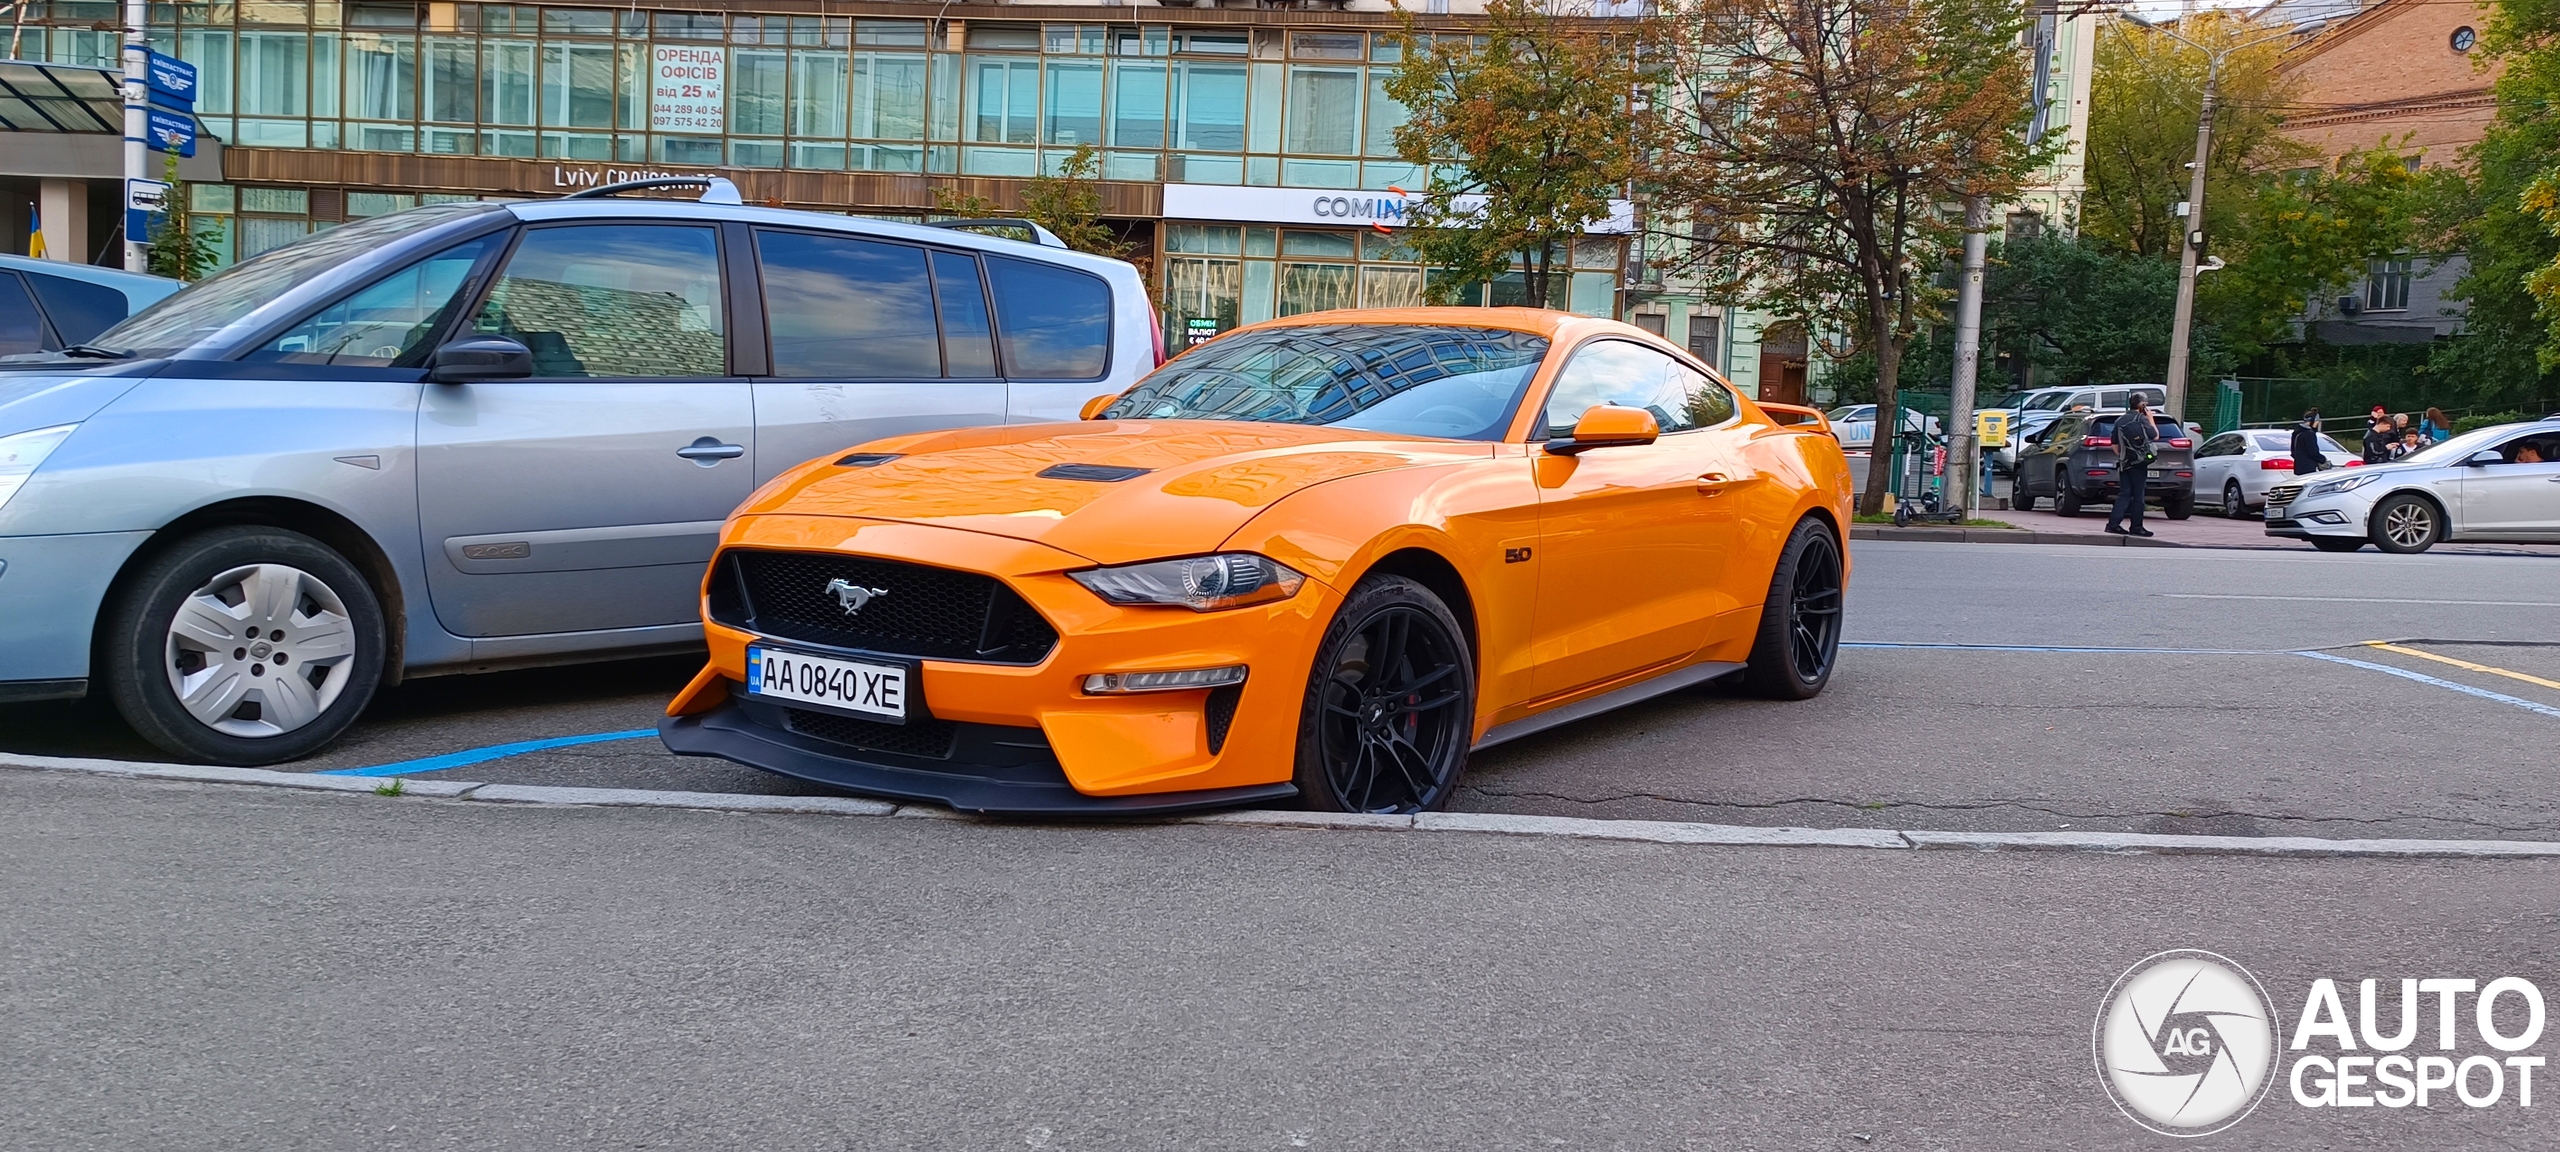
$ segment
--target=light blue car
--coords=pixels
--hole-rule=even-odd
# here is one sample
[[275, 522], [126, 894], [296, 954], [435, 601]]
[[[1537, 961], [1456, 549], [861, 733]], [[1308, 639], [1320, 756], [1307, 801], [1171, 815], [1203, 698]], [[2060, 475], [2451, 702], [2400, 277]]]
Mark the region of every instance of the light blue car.
[[130, 315], [174, 293], [183, 286], [178, 280], [115, 269], [11, 255], [0, 255], [0, 356], [58, 350], [87, 342]]
[[0, 702], [69, 698], [103, 690], [138, 733], [180, 757], [229, 764], [275, 763], [316, 751], [350, 724], [379, 686], [402, 678], [679, 651], [699, 645], [698, 588], [721, 521], [756, 487], [792, 465], [882, 436], [963, 425], [1073, 419], [1087, 399], [1127, 387], [1162, 359], [1160, 330], [1137, 270], [1121, 261], [972, 232], [741, 205], [723, 180], [701, 202], [628, 198], [619, 187], [550, 202], [442, 204], [344, 226], [249, 260], [166, 299], [73, 350], [0, 360]]

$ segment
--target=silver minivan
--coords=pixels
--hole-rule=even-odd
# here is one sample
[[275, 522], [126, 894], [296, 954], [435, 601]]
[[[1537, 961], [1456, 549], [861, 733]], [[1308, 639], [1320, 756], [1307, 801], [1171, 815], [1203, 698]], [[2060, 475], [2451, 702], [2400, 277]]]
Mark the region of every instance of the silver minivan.
[[699, 645], [698, 587], [722, 520], [759, 485], [797, 463], [887, 435], [966, 425], [1074, 419], [1087, 399], [1126, 388], [1161, 360], [1161, 328], [1132, 265], [1055, 246], [942, 228], [746, 206], [722, 180], [699, 202], [593, 194], [542, 202], [445, 204], [353, 223], [244, 262], [146, 309], [84, 345], [0, 364], [0, 702], [68, 698], [104, 690], [138, 733], [181, 757], [230, 764], [272, 763], [311, 753], [351, 724], [379, 685], [414, 676], [662, 653]]

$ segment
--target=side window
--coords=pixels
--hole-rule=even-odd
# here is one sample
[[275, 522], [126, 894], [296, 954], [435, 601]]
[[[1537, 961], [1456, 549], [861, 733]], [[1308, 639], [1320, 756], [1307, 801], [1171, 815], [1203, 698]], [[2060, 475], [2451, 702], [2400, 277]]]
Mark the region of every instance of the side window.
[[942, 333], [945, 374], [955, 378], [988, 378], [998, 375], [991, 322], [977, 262], [972, 256], [937, 251], [932, 257], [933, 277]]
[[717, 377], [727, 374], [718, 244], [710, 227], [648, 224], [599, 224], [528, 229], [473, 321], [474, 332], [516, 338], [532, 350], [535, 376], [552, 378]]
[[2242, 439], [2238, 433], [2228, 433], [2210, 440], [2195, 454], [2199, 457], [2213, 457], [2238, 454], [2241, 449]]
[[424, 365], [434, 333], [441, 329], [470, 270], [495, 241], [484, 237], [420, 260], [311, 315], [280, 336], [244, 357], [250, 362], [415, 367]]
[[1709, 426], [1732, 416], [1736, 410], [1731, 394], [1708, 377], [1651, 348], [1623, 340], [1597, 340], [1578, 348], [1557, 378], [1544, 413], [1549, 438], [1569, 437], [1576, 422], [1591, 407], [1603, 404], [1642, 408], [1652, 413], [1662, 433], [1669, 433]]
[[2128, 393], [2123, 390], [2107, 390], [2099, 393], [2097, 406], [2103, 408], [2123, 408], [2129, 406]]
[[85, 343], [125, 319], [130, 303], [122, 292], [106, 286], [39, 272], [27, 272], [28, 285], [40, 300], [58, 338], [65, 344]]
[[1052, 265], [991, 255], [984, 260], [992, 282], [997, 328], [1008, 378], [1045, 380], [1081, 380], [1101, 378], [1109, 362], [1112, 313], [1111, 288], [1098, 277]]
[[16, 272], [0, 271], [0, 356], [44, 351], [43, 323], [34, 300]]
[[943, 375], [932, 289], [923, 248], [861, 239], [759, 230], [755, 233], [772, 344], [773, 374], [779, 377], [930, 379]]

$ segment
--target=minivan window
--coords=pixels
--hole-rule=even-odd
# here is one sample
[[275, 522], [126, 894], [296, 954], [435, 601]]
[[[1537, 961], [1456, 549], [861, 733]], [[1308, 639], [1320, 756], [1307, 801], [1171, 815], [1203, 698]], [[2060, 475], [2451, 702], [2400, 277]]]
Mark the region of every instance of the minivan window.
[[922, 247], [845, 237], [758, 230], [755, 235], [764, 286], [775, 376], [859, 379], [932, 379], [943, 375], [932, 288]]
[[243, 261], [167, 297], [100, 334], [90, 343], [147, 357], [164, 355], [188, 348], [305, 281], [401, 238], [470, 215], [500, 210], [494, 205], [473, 202], [429, 206], [343, 225]]
[[475, 332], [518, 339], [532, 352], [535, 377], [715, 377], [727, 374], [719, 258], [715, 232], [711, 227], [646, 224], [602, 224], [528, 229], [473, 321]]
[[428, 343], [443, 325], [468, 274], [495, 240], [485, 238], [469, 241], [410, 265], [341, 301], [326, 306], [246, 357], [249, 361], [339, 365], [421, 367], [432, 350]]
[[956, 378], [988, 378], [998, 375], [991, 320], [976, 259], [966, 255], [936, 251], [931, 261], [943, 342], [945, 375]]
[[1112, 306], [1110, 287], [1100, 278], [1059, 266], [992, 255], [985, 260], [992, 283], [998, 333], [1007, 376], [1018, 379], [1079, 380], [1100, 378], [1107, 367], [1110, 346]]

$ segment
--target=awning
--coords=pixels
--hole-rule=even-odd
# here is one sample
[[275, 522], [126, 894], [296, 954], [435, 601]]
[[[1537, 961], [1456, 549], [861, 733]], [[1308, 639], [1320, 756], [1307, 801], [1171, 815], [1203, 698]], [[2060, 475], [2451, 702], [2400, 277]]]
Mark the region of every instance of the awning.
[[[18, 60], [0, 60], [0, 172], [21, 176], [121, 179], [123, 175], [123, 75], [109, 69]], [[180, 161], [181, 178], [193, 181], [221, 181], [220, 142], [202, 132], [200, 120], [197, 156]], [[161, 163], [155, 155], [149, 176], [159, 177]]]

